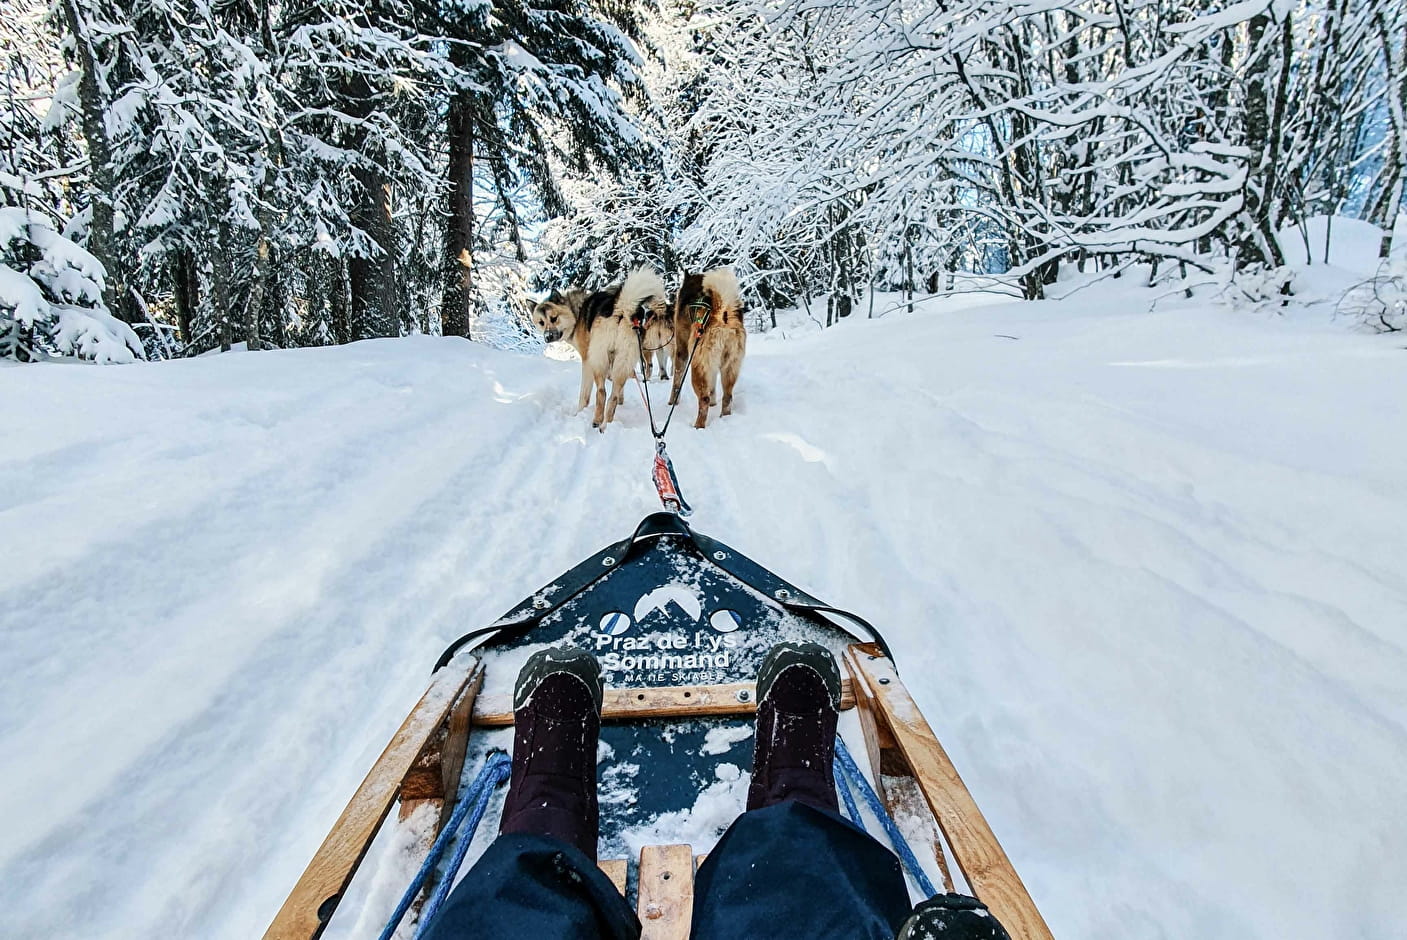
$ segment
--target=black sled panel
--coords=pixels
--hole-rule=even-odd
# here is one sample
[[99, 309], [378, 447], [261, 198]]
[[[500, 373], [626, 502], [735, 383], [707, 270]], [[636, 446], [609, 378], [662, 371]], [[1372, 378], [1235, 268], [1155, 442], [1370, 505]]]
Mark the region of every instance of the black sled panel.
[[[823, 644], [839, 654], [850, 642], [884, 640], [864, 621], [827, 606], [723, 544], [694, 533], [676, 515], [659, 513], [646, 518], [631, 538], [605, 548], [520, 603], [494, 625], [461, 638], [440, 659], [443, 666], [460, 648], [474, 647], [498, 687], [532, 650], [548, 645], [569, 645], [591, 650], [600, 661], [607, 688], [708, 685], [753, 681], [761, 658], [778, 641], [804, 639]], [[661, 719], [606, 723], [602, 731], [601, 759], [598, 764], [603, 857], [634, 853], [639, 844], [711, 838], [742, 809], [752, 754], [751, 717], [705, 717], [686, 720]], [[845, 616], [863, 633], [853, 633], [825, 615]]]

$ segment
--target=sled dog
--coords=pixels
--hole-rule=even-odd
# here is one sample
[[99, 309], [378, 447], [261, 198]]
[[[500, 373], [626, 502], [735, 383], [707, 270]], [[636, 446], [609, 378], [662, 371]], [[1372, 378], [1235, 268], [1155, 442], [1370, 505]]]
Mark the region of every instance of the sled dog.
[[[721, 416], [731, 414], [734, 389], [746, 351], [746, 332], [743, 320], [743, 309], [738, 283], [731, 269], [719, 268], [700, 274], [686, 274], [676, 298], [674, 314], [674, 377], [670, 402], [677, 403], [684, 379], [684, 366], [697, 337], [697, 347], [693, 354], [691, 377], [699, 408], [695, 428], [705, 428], [710, 406], [717, 401], [721, 404]], [[718, 396], [717, 384], [720, 377], [722, 384], [721, 403]]]
[[589, 336], [589, 324], [579, 317], [589, 292], [574, 286], [563, 290], [552, 290], [548, 297], [534, 306], [531, 312], [531, 319], [548, 343], [565, 340], [575, 347], [581, 359], [585, 362]]
[[[601, 430], [614, 419], [616, 409], [623, 400], [625, 387], [639, 359], [639, 342], [632, 326], [632, 317], [639, 317], [646, 328], [647, 336], [658, 329], [666, 311], [665, 290], [659, 275], [646, 267], [632, 271], [623, 283], [592, 293], [575, 287], [553, 292], [533, 309], [532, 319], [547, 341], [568, 340], [581, 356], [582, 372], [578, 409], [586, 408], [594, 385], [596, 392], [593, 426]], [[611, 395], [607, 396], [604, 385], [609, 378], [612, 384]]]
[[[595, 418], [592, 426], [604, 429], [604, 425], [613, 420], [616, 409], [623, 400], [625, 386], [633, 374], [639, 356], [641, 342], [635, 331], [634, 323], [638, 322], [644, 327], [647, 339], [666, 313], [664, 285], [658, 273], [646, 266], [631, 272], [615, 292], [609, 313], [603, 309], [596, 317], [592, 326], [586, 366], [596, 390]], [[612, 393], [609, 400], [604, 402], [605, 382], [609, 378], [612, 383]]]
[[653, 368], [657, 362], [661, 381], [668, 381], [670, 377], [669, 363], [673, 356], [674, 342], [674, 332], [672, 316], [673, 300], [665, 294], [661, 294], [659, 306], [652, 307], [652, 315], [648, 319], [643, 343], [644, 357], [642, 364], [643, 377], [647, 381], [653, 377]]

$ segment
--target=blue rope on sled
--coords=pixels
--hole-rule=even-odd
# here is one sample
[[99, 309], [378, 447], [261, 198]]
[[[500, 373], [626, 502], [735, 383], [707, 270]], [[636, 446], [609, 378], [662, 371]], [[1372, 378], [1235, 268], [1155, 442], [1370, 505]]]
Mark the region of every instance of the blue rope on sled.
[[455, 852], [434, 893], [423, 909], [415, 935], [419, 937], [447, 897], [495, 789], [511, 775], [511, 760], [507, 752], [497, 751], [489, 755], [481, 771], [460, 799], [380, 935], [378, 940], [391, 940], [404, 917], [437, 866], [450, 842], [459, 837]]
[[[845, 816], [863, 830], [865, 826], [851, 788], [847, 783], [844, 770], [839, 762], [833, 762], [833, 773], [837, 790], [843, 801], [845, 809]], [[839, 735], [837, 735], [837, 749], [844, 746]]]
[[926, 897], [933, 897], [937, 892], [932, 882], [921, 868], [915, 855], [872, 787], [861, 772], [840, 735], [837, 735], [834, 773], [837, 789], [842, 794], [849, 819], [862, 829], [866, 828], [856, 805], [851, 789], [858, 790], [872, 814], [878, 819], [901, 862]]

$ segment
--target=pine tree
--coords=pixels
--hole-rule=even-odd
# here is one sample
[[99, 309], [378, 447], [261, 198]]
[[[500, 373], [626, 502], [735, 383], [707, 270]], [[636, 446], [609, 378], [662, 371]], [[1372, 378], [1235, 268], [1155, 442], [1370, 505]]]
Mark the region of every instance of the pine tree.
[[[623, 31], [579, 0], [498, 0], [490, 5], [450, 3], [444, 12], [445, 34], [453, 39], [450, 56], [457, 72], [446, 115], [449, 135], [448, 210], [444, 242], [444, 287], [440, 314], [445, 334], [467, 336], [475, 304], [473, 260], [476, 247], [475, 192], [481, 189], [499, 213], [520, 261], [523, 257], [521, 210], [522, 185], [545, 216], [560, 215], [569, 209], [559, 181], [563, 171], [617, 175], [649, 158], [650, 150], [639, 126], [628, 111], [624, 94], [640, 92], [640, 57]], [[628, 11], [616, 10], [616, 18], [627, 28], [634, 27]]]

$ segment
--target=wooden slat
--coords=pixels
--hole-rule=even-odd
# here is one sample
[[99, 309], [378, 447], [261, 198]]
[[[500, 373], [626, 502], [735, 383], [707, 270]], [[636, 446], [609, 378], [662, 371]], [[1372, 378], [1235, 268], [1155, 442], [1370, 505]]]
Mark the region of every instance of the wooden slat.
[[618, 892], [624, 897], [627, 889], [628, 860], [624, 858], [617, 859], [607, 859], [599, 861], [599, 867], [615, 886]]
[[878, 716], [887, 724], [907, 763], [912, 767], [926, 800], [974, 894], [988, 906], [1015, 940], [1052, 940], [1052, 935], [1021, 880], [941, 745], [887, 658], [872, 644], [852, 646], [857, 681], [863, 682], [875, 704]]
[[457, 798], [466, 753], [474, 703], [483, 683], [483, 674], [481, 670], [478, 677], [468, 683], [455, 702], [444, 725], [436, 730], [404, 779], [399, 793], [402, 805], [402, 819], [407, 816], [407, 805], [427, 800], [437, 801], [441, 811], [436, 834], [447, 820]]
[[881, 772], [881, 735], [875, 715], [876, 707], [866, 685], [860, 679], [857, 666], [853, 663], [856, 653], [853, 647], [845, 652], [844, 663], [853, 680], [852, 682], [857, 709], [870, 767], [875, 780], [876, 788], [881, 797], [885, 797]]
[[694, 864], [690, 845], [652, 845], [641, 849], [637, 911], [642, 927], [641, 940], [688, 940], [690, 935], [693, 894]]
[[447, 734], [446, 728], [441, 727], [432, 734], [420, 756], [415, 761], [402, 782], [399, 794], [402, 805], [402, 818], [406, 817], [405, 804], [410, 803], [419, 803], [430, 800], [441, 801], [444, 795], [444, 784], [441, 772], [441, 758]]
[[[417, 861], [423, 860], [452, 814], [458, 797], [471, 724], [473, 703], [483, 684], [484, 674], [481, 669], [467, 684], [456, 700], [442, 726], [432, 735], [402, 782], [399, 793], [399, 824], [404, 827], [426, 807], [425, 815], [420, 817], [415, 843], [408, 850]], [[436, 889], [439, 877], [437, 872], [427, 882], [407, 913], [409, 920], [417, 918], [423, 903]]]
[[[717, 685], [634, 688], [611, 688], [603, 691], [603, 720], [622, 720], [650, 718], [750, 715], [756, 712], [755, 683], [733, 683]], [[508, 696], [481, 696], [475, 707], [473, 722], [476, 726], [494, 727], [514, 724], [511, 700]], [[855, 702], [849, 679], [842, 682], [841, 710], [854, 708]]]
[[471, 682], [457, 701], [447, 720], [446, 727], [447, 735], [441, 755], [441, 774], [444, 802], [442, 806], [441, 827], [447, 822], [459, 796], [459, 789], [468, 748], [473, 708], [483, 684], [483, 674], [481, 670], [478, 679]]
[[319, 935], [395, 800], [404, 778], [467, 684], [481, 676], [482, 668], [476, 660], [468, 671], [441, 669], [381, 754], [305, 870], [265, 934], [265, 940], [309, 940]]
[[[876, 715], [877, 707], [867, 685], [860, 676], [855, 657], [859, 654], [853, 646], [845, 652], [844, 660], [847, 670], [852, 678], [858, 715], [876, 790], [891, 818], [897, 818], [900, 814], [896, 810], [903, 809], [885, 778], [915, 781], [912, 769], [897, 748], [897, 743], [882, 717]], [[930, 832], [934, 838], [933, 853], [945, 890], [950, 893], [954, 891], [954, 884], [941, 841], [942, 837], [930, 815], [921, 813]]]

